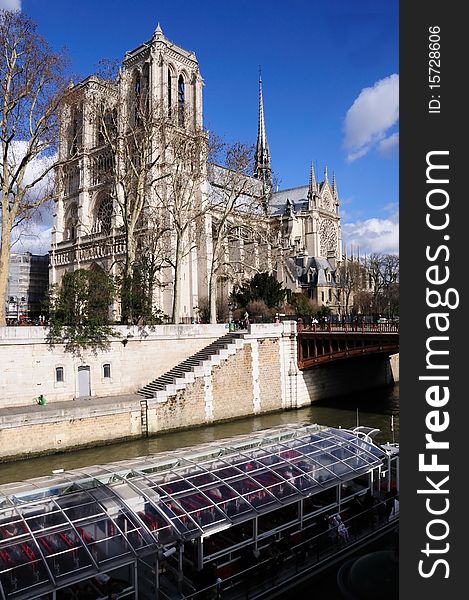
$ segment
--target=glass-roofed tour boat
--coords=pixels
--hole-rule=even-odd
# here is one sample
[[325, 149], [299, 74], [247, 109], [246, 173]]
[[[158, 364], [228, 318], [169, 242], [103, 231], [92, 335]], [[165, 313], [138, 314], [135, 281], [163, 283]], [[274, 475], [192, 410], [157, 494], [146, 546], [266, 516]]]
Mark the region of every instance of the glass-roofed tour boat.
[[86, 600], [91, 599], [165, 599], [270, 598], [328, 566], [351, 551], [398, 527], [399, 453], [396, 444], [379, 445], [371, 439], [376, 431], [360, 427], [353, 431], [307, 424], [291, 424], [181, 450], [65, 472], [55, 472], [50, 476], [0, 486], [0, 599]]

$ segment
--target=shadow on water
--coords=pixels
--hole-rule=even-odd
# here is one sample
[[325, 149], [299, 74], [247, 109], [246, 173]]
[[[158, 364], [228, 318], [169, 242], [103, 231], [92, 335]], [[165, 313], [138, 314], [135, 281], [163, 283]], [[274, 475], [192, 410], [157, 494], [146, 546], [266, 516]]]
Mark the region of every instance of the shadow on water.
[[362, 393], [338, 397], [300, 409], [257, 416], [229, 422], [161, 435], [149, 438], [85, 449], [8, 463], [0, 464], [0, 484], [51, 474], [52, 470], [62, 468], [66, 470], [117, 461], [204, 443], [288, 423], [305, 422], [347, 428], [355, 427], [357, 420], [357, 408], [359, 424], [378, 428], [382, 431], [375, 439], [382, 443], [393, 440], [393, 433], [391, 429], [391, 415], [394, 415], [394, 439], [399, 441], [399, 384]]
[[316, 422], [333, 426], [339, 426], [347, 428], [354, 428], [357, 424], [380, 429], [380, 433], [374, 438], [377, 442], [382, 443], [394, 441], [399, 442], [399, 383], [391, 386], [374, 390], [338, 397], [315, 404], [309, 409], [314, 415]]

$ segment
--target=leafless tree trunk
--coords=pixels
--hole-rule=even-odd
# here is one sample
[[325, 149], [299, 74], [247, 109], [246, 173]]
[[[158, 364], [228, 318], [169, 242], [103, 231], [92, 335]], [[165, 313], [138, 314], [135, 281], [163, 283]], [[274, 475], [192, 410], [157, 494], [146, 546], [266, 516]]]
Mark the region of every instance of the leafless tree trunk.
[[384, 312], [386, 309], [390, 310], [391, 296], [396, 296], [399, 279], [399, 257], [396, 255], [372, 253], [367, 259], [367, 271], [371, 280], [373, 299], [373, 312], [378, 313]]
[[339, 288], [342, 291], [345, 302], [344, 306], [345, 314], [349, 314], [350, 300], [354, 301], [357, 294], [362, 291], [363, 275], [364, 271], [363, 266], [358, 260], [346, 258], [340, 266], [339, 269], [339, 277], [340, 281]]
[[52, 155], [57, 138], [57, 110], [64, 88], [63, 72], [65, 61], [63, 55], [52, 52], [47, 43], [37, 32], [36, 25], [21, 12], [0, 11], [0, 129], [1, 143], [0, 166], [1, 207], [0, 286], [0, 325], [5, 325], [6, 320], [5, 305], [10, 258], [12, 230], [27, 219], [52, 196], [44, 190], [37, 196], [37, 184], [44, 181], [54, 165], [50, 159], [49, 164], [41, 167], [41, 161], [36, 161], [39, 170], [31, 175], [31, 164], [37, 159], [46, 159]]
[[[209, 177], [212, 189], [209, 205], [212, 218], [212, 254], [210, 264], [208, 292], [209, 300], [210, 323], [217, 323], [218, 282], [224, 270], [234, 266], [225, 255], [229, 254], [230, 244], [239, 239], [242, 234], [250, 233], [257, 244], [266, 248], [268, 244], [261, 234], [267, 232], [269, 228], [265, 221], [267, 201], [261, 182], [252, 178], [253, 166], [253, 148], [238, 142], [231, 145], [222, 144], [215, 139], [215, 150], [211, 156], [221, 164], [210, 163], [209, 168]], [[267, 267], [263, 263], [262, 271]]]
[[168, 261], [173, 270], [173, 298], [171, 318], [173, 323], [179, 323], [181, 319], [181, 297], [183, 261], [195, 245], [195, 231], [200, 220], [207, 210], [207, 204], [202, 197], [202, 186], [206, 177], [207, 143], [207, 136], [203, 131], [189, 132], [173, 127], [168, 127], [165, 131], [165, 157], [163, 169], [164, 184], [153, 188], [158, 198], [162, 210], [165, 214], [172, 233], [172, 239], [173, 251]]
[[[124, 256], [121, 262], [121, 310], [123, 322], [134, 322], [137, 315], [133, 314], [133, 293], [136, 271], [143, 267], [137, 255], [147, 252], [143, 245], [150, 242], [149, 223], [154, 228], [151, 246], [157, 237], [162, 246], [169, 241], [173, 250], [166, 253], [166, 262], [174, 270], [174, 282], [172, 316], [173, 321], [178, 322], [180, 317], [181, 273], [184, 259], [194, 242], [192, 232], [194, 224], [205, 209], [199, 196], [205, 172], [207, 136], [202, 132], [183, 127], [156, 105], [150, 93], [148, 73], [120, 73], [116, 80], [112, 80], [113, 68], [106, 68], [106, 72], [111, 74], [111, 80], [96, 80], [101, 87], [101, 93], [96, 93], [90, 112], [95, 119], [102, 150], [94, 156], [103, 163], [91, 168], [99, 171], [96, 183], [103, 184], [103, 189], [108, 191], [115, 211], [114, 230], [122, 232], [124, 237]], [[192, 122], [186, 108], [183, 121]]]
[[[116, 218], [124, 234], [125, 242], [125, 251], [121, 272], [121, 317], [124, 322], [134, 322], [138, 316], [133, 314], [133, 286], [137, 256], [137, 250], [148, 238], [145, 233], [149, 221], [155, 222], [158, 207], [151, 204], [151, 192], [154, 186], [164, 175], [158, 174], [165, 151], [164, 143], [166, 123], [159, 117], [157, 107], [150, 107], [150, 93], [148, 82], [136, 84], [132, 80], [125, 85], [114, 85], [110, 82], [102, 82], [109, 87], [94, 108], [96, 115], [98, 129], [106, 150], [109, 155], [108, 170], [102, 174], [102, 182], [107, 184], [116, 212]], [[162, 229], [158, 226], [154, 232], [155, 236], [161, 237]]]
[[176, 230], [176, 238], [175, 242], [176, 246], [174, 256], [174, 273], [173, 296], [173, 303], [171, 319], [173, 323], [180, 323], [181, 307], [182, 262], [185, 255], [184, 249], [186, 245], [185, 232], [180, 230]]

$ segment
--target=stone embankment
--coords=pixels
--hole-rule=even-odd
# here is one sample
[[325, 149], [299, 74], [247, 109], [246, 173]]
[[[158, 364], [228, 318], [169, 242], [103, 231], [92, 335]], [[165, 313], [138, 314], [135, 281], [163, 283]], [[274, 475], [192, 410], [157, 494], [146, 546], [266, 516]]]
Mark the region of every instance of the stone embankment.
[[[228, 335], [225, 326], [163, 326], [150, 332], [124, 328], [121, 340], [113, 341], [109, 350], [80, 358], [65, 354], [62, 348], [49, 349], [37, 328], [15, 328], [19, 330], [31, 330], [28, 335], [22, 331], [0, 337], [0, 354], [11, 357], [7, 371], [1, 371], [0, 389], [11, 393], [0, 405], [0, 461], [103, 444], [262, 413], [303, 407], [315, 401], [383, 385], [398, 379], [398, 357], [372, 356], [335, 362], [299, 372], [297, 364], [296, 323], [285, 323], [252, 325], [249, 332]], [[47, 402], [42, 407], [34, 401], [40, 374], [54, 376], [56, 365], [63, 366], [65, 386], [57, 388], [42, 382]], [[89, 366], [90, 395], [77, 396], [79, 370]], [[21, 393], [16, 395], [11, 392], [14, 369], [22, 371]], [[111, 376], [103, 394], [103, 364], [110, 364]]]

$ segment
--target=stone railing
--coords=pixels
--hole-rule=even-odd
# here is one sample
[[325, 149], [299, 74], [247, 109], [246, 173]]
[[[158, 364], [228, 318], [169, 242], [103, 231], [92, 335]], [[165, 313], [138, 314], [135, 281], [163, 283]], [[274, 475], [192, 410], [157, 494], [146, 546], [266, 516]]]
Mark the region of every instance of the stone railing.
[[[117, 325], [113, 328], [117, 335], [116, 340], [119, 341], [124, 339], [131, 340], [145, 340], [172, 339], [215, 338], [220, 337], [227, 332], [227, 324], [208, 324], [186, 325], [181, 324], [179, 325], [159, 325], [148, 327]], [[17, 326], [15, 327], [0, 327], [0, 345], [32, 343], [36, 344], [46, 343], [46, 339], [48, 328], [37, 326]]]
[[58, 248], [53, 251], [53, 264], [56, 266], [67, 265], [79, 261], [91, 261], [109, 256], [122, 255], [125, 250], [125, 239], [123, 235], [116, 237], [109, 236], [104, 233], [100, 233], [97, 227], [96, 231], [92, 230], [92, 235], [81, 237], [82, 243], [77, 243], [75, 240], [67, 243], [66, 247]]

